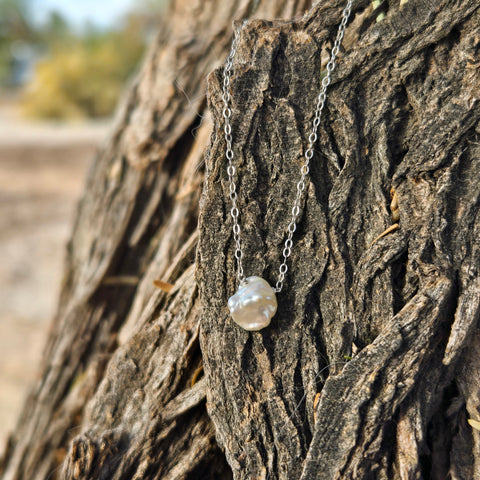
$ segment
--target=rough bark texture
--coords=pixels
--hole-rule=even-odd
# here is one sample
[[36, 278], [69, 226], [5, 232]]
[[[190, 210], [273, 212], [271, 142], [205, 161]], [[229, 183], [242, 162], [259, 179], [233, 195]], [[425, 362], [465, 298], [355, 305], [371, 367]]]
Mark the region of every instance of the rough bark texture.
[[[255, 18], [242, 27], [232, 80], [232, 125], [246, 272], [275, 282], [290, 211], [324, 66], [345, 2], [323, 1], [302, 17], [308, 2], [266, 0], [238, 2], [173, 2], [165, 24], [120, 110], [115, 131], [92, 167], [69, 248], [64, 286], [37, 385], [32, 391], [0, 467], [3, 480], [72, 479], [401, 479], [480, 479], [480, 437], [465, 420], [480, 417], [480, 260], [479, 231], [480, 124], [478, 60], [480, 52], [480, 7], [476, 1], [427, 3], [417, 0], [380, 6], [375, 12], [367, 1], [356, 1], [327, 100], [284, 290], [278, 297], [280, 308], [270, 328], [256, 334], [243, 331], [229, 319], [225, 303], [236, 287], [221, 109], [221, 68], [210, 74], [208, 88], [213, 124], [207, 115], [204, 78], [224, 60], [229, 48], [232, 19]], [[210, 136], [198, 227], [197, 222], [204, 152]], [[374, 21], [380, 9], [387, 14], [381, 22]]]
[[[480, 10], [477, 2], [439, 2], [434, 4], [411, 1], [401, 6], [392, 6], [384, 20], [364, 29], [371, 16], [357, 5], [329, 95], [301, 221], [295, 236], [287, 284], [279, 296], [279, 311], [271, 328], [254, 335], [240, 330], [228, 319], [224, 300], [236, 289], [224, 154], [225, 145], [219, 128], [209, 151], [201, 212], [197, 278], [204, 307], [201, 342], [206, 375], [209, 412], [236, 478], [366, 479], [479, 478], [478, 435], [465, 426], [465, 413], [478, 419], [479, 369], [478, 345], [479, 289], [478, 205], [480, 86], [478, 69]], [[320, 60], [340, 18], [339, 2], [317, 5], [306, 17], [292, 23], [251, 22], [242, 30], [232, 85], [232, 127], [237, 165], [245, 270], [275, 283], [286, 229], [319, 88]], [[209, 92], [216, 125], [220, 124], [221, 93], [219, 73], [210, 77]], [[399, 227], [375, 242], [376, 237], [392, 225], [392, 212]]]

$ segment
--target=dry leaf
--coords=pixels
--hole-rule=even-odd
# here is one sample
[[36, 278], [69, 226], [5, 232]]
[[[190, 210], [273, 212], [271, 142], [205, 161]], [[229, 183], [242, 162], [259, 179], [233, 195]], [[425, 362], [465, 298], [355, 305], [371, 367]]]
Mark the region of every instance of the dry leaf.
[[155, 287], [159, 288], [164, 291], [168, 293], [173, 289], [174, 285], [160, 280], [154, 280], [153, 283]]
[[468, 423], [475, 429], [479, 431], [480, 431], [480, 421], [475, 420], [471, 419], [468, 419]]

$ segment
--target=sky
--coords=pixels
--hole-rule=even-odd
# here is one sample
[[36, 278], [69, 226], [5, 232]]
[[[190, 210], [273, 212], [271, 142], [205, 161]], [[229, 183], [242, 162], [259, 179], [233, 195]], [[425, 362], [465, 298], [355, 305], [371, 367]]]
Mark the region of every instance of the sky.
[[135, 0], [31, 0], [31, 4], [33, 12], [33, 17], [36, 23], [42, 23], [48, 16], [50, 11], [55, 10], [62, 14], [65, 18], [75, 26], [80, 27], [88, 21], [99, 27], [109, 27], [131, 7], [135, 2]]

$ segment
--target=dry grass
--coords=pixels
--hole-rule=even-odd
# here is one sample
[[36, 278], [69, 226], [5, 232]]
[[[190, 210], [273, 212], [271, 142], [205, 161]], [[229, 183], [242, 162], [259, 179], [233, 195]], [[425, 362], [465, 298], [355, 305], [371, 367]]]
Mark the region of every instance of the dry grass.
[[86, 171], [97, 147], [107, 135], [107, 125], [83, 125], [27, 124], [18, 119], [14, 106], [0, 102], [0, 249], [2, 256], [0, 269], [0, 453], [8, 433], [13, 429], [28, 387], [35, 378], [43, 346], [51, 319], [54, 314], [61, 276], [65, 245], [70, 233], [76, 203], [82, 191]]

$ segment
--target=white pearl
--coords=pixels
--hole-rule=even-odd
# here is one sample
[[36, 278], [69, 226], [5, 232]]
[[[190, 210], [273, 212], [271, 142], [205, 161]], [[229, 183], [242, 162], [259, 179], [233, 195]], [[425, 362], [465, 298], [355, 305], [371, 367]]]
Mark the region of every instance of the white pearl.
[[277, 302], [274, 290], [264, 279], [256, 276], [252, 276], [247, 278], [240, 286], [238, 290], [228, 301], [228, 307], [233, 320], [239, 325], [245, 329], [251, 331], [257, 331], [269, 325], [272, 317], [274, 316], [277, 310]]

